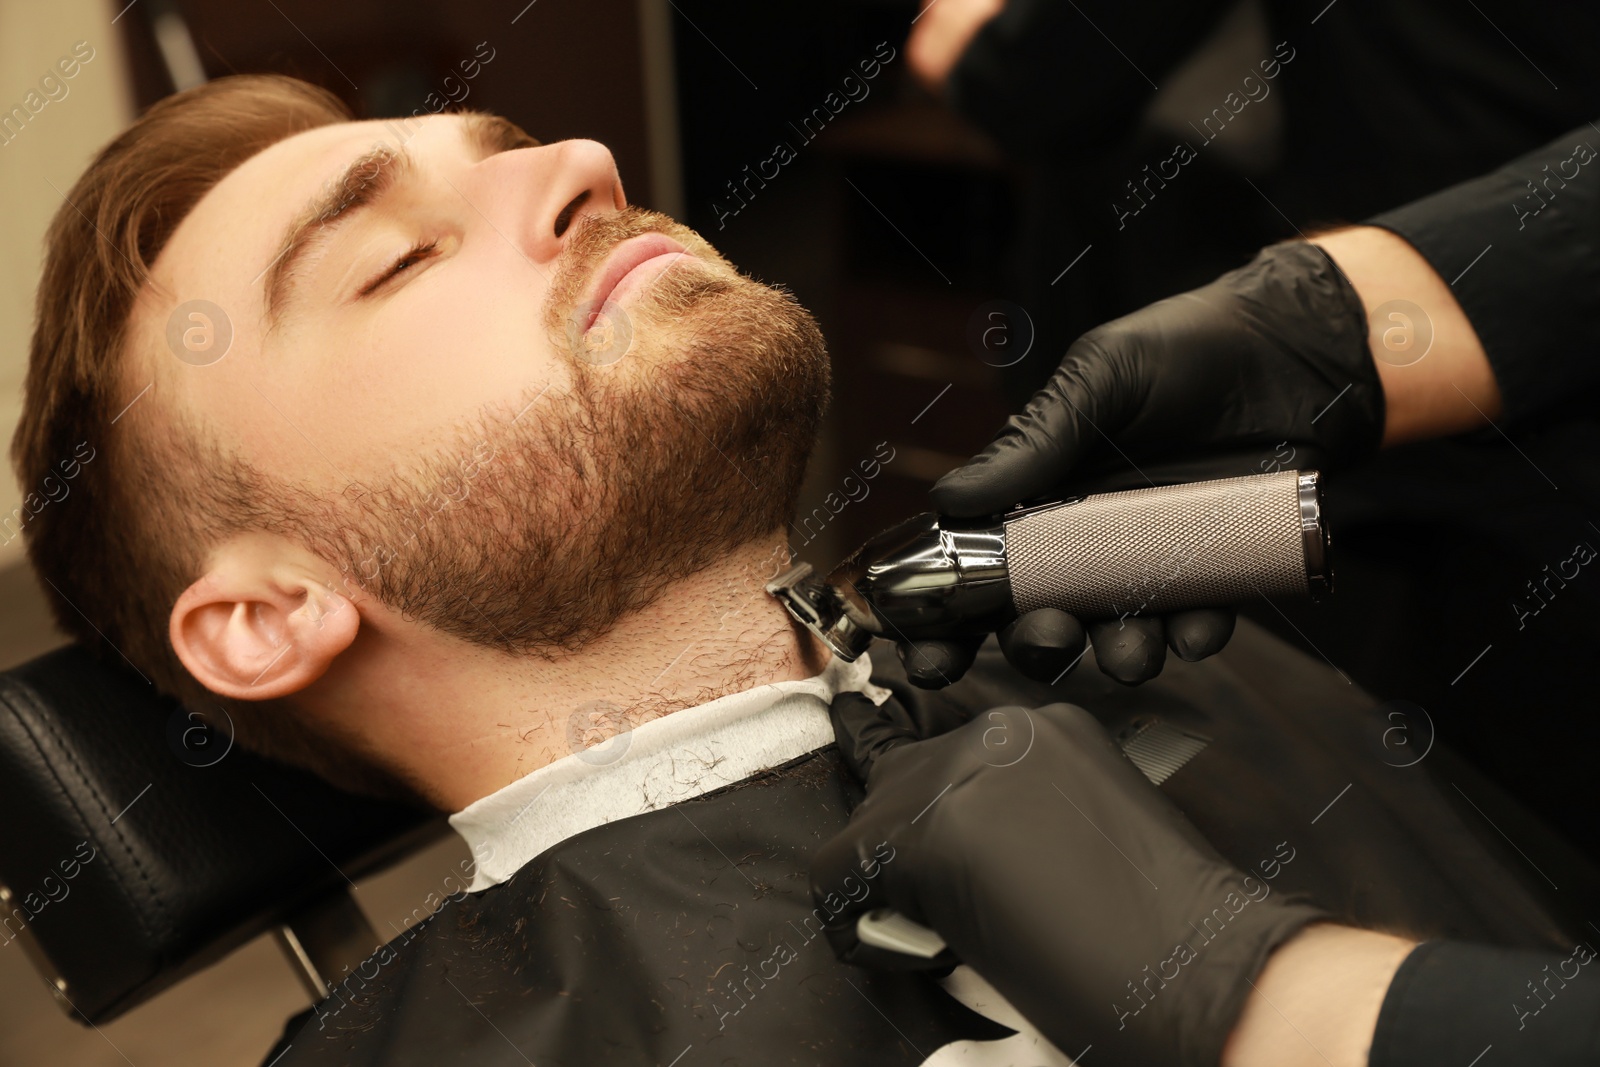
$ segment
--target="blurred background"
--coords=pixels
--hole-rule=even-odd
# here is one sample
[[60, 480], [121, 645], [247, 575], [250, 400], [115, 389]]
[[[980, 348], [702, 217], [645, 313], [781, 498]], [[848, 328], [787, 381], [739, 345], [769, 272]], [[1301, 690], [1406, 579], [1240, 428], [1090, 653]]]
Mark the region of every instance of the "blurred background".
[[[92, 153], [146, 106], [176, 90], [233, 73], [286, 72], [331, 89], [367, 118], [460, 106], [503, 113], [543, 141], [589, 137], [611, 146], [631, 200], [687, 221], [751, 276], [788, 287], [819, 318], [833, 353], [835, 399], [792, 535], [801, 556], [825, 568], [881, 527], [924, 507], [929, 484], [984, 444], [1086, 328], [1239, 266], [1261, 245], [1379, 210], [1479, 173], [1600, 113], [1591, 42], [1559, 8], [1530, 24], [1510, 5], [1332, 3], [1022, 4], [1038, 21], [965, 50], [1001, 0], [819, 0], [754, 4], [725, 0], [133, 0], [0, 1], [0, 137], [0, 432], [8, 442], [18, 415], [43, 231]], [[1522, 467], [1504, 476], [1499, 507], [1551, 535], [1511, 551], [1490, 533], [1440, 544], [1441, 513], [1417, 510], [1406, 478], [1442, 464], [1466, 485], [1499, 476], [1506, 450], [1496, 441], [1467, 440], [1445, 452], [1403, 451], [1347, 491], [1355, 522], [1339, 529], [1344, 600], [1329, 606], [1262, 606], [1255, 617], [1384, 697], [1403, 695], [1430, 709], [1452, 741], [1583, 844], [1593, 846], [1594, 820], [1549, 780], [1548, 737], [1509, 743], [1494, 723], [1532, 667], [1487, 663], [1467, 688], [1447, 681], [1497, 627], [1523, 579], [1570, 552], [1569, 526]], [[0, 949], [0, 1064], [256, 1064], [306, 997], [275, 946], [264, 937], [96, 1031], [69, 1021], [18, 949]], [[0, 545], [0, 669], [58, 645], [16, 536]], [[355, 897], [378, 930], [400, 922], [466, 854], [451, 838], [358, 885]], [[80, 41], [94, 50], [64, 95], [33, 111], [27, 94]], [[1588, 461], [1552, 441], [1522, 443], [1559, 481]], [[8, 467], [0, 477], [0, 515], [12, 515], [23, 497]], [[1195, 156], [1171, 178], [1175, 141]], [[1551, 697], [1578, 705], [1590, 695], [1575, 686]], [[478, 58], [478, 76], [461, 80], [460, 61]], [[1384, 522], [1359, 520], [1389, 503]]]

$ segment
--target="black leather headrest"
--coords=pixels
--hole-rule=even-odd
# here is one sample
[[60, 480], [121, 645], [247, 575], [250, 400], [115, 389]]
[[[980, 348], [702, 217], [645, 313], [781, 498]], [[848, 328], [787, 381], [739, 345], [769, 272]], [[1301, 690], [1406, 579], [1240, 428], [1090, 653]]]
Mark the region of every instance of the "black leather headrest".
[[335, 889], [439, 830], [434, 814], [342, 793], [314, 776], [231, 747], [220, 730], [206, 735], [185, 712], [130, 670], [96, 661], [84, 648], [73, 644], [0, 674], [0, 881], [11, 893], [0, 909], [0, 943], [31, 938], [66, 985], [61, 992], [85, 1019], [98, 1023], [118, 1015], [281, 920], [287, 912]]

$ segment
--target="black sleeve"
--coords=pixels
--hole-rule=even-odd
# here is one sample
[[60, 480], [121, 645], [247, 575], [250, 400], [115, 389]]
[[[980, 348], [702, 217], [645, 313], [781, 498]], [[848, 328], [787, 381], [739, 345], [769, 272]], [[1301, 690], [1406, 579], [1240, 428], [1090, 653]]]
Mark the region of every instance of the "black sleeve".
[[1570, 954], [1510, 950], [1451, 942], [1429, 942], [1416, 947], [1395, 974], [1381, 1009], [1369, 1058], [1369, 1067], [1494, 1067], [1510, 1063], [1525, 1067], [1573, 1067], [1600, 1064], [1600, 964], [1588, 943], [1577, 945]]
[[1233, 5], [1223, 0], [1175, 0], [1095, 2], [1088, 0], [1009, 0], [1004, 9], [978, 32], [951, 73], [947, 89], [952, 106], [998, 140], [1013, 157], [1026, 160], [1078, 157], [1128, 136], [1162, 78], [1184, 59]]
[[1481, 178], [1466, 182], [1372, 219], [1369, 224], [1387, 228], [1412, 244], [1448, 283], [1482, 341], [1503, 396], [1506, 426], [1524, 425], [1575, 399], [1593, 402], [1588, 393], [1600, 384], [1600, 161], [1600, 130], [1587, 124]]

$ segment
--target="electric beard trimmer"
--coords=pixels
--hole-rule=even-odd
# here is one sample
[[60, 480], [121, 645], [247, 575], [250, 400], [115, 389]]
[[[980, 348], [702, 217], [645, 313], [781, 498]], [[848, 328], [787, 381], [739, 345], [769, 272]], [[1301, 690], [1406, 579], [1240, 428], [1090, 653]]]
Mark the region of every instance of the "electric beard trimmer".
[[[1086, 621], [1118, 619], [1281, 596], [1320, 596], [1332, 589], [1330, 537], [1322, 512], [1318, 471], [1291, 471], [1100, 494], [1018, 509], [993, 519], [952, 519], [924, 512], [871, 539], [823, 579], [802, 562], [765, 587], [842, 659], [854, 662], [878, 637], [896, 641], [977, 636], [998, 631], [1024, 612], [1052, 606]], [[865, 944], [931, 958], [944, 948], [936, 933], [882, 909], [860, 917], [857, 934]]]

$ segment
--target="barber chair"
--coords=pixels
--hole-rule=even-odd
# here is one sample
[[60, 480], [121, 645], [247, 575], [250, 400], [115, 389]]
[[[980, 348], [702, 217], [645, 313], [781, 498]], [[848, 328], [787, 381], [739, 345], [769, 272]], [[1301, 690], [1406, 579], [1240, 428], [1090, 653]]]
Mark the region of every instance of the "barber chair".
[[69, 1015], [92, 1025], [111, 1020], [265, 931], [273, 930], [314, 1002], [385, 940], [376, 934], [350, 895], [352, 882], [449, 831], [438, 814], [350, 795], [309, 774], [239, 750], [223, 730], [209, 729], [127, 667], [97, 661], [81, 646], [69, 644], [0, 675], [0, 942], [19, 941]]

